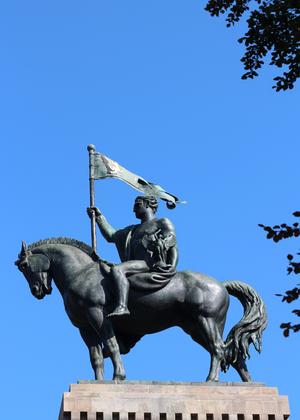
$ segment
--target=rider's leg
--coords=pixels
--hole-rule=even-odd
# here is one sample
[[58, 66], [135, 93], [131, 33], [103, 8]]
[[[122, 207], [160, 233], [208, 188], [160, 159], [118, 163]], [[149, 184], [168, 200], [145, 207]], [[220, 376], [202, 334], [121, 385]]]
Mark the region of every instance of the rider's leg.
[[148, 272], [149, 268], [145, 261], [141, 260], [131, 260], [112, 267], [111, 272], [111, 277], [114, 284], [115, 289], [116, 293], [116, 304], [115, 308], [112, 313], [109, 314], [108, 317], [120, 315], [129, 314], [130, 313], [127, 307], [128, 298], [129, 290], [129, 283], [127, 277], [133, 274]]

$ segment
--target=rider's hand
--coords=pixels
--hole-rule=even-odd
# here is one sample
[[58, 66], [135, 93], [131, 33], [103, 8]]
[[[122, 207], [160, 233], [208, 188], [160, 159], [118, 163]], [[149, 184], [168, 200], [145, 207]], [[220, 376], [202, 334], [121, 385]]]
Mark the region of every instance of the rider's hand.
[[88, 207], [87, 209], [87, 213], [90, 218], [92, 218], [93, 214], [94, 212], [96, 217], [103, 215], [102, 214], [98, 208], [96, 207]]
[[160, 261], [153, 265], [153, 267], [156, 272], [167, 273], [173, 270], [172, 266], [170, 264], [166, 264]]

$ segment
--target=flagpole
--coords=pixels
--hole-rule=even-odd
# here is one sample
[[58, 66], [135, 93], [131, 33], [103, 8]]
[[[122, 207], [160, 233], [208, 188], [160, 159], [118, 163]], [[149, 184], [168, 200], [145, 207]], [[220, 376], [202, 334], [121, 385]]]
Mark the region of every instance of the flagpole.
[[[89, 144], [87, 148], [87, 149], [89, 153], [89, 179], [90, 201], [90, 207], [94, 207], [95, 205], [95, 199], [94, 178], [94, 162], [93, 156], [95, 151], [95, 147], [93, 144]], [[92, 247], [95, 253], [96, 251], [96, 217], [95, 212], [92, 212], [91, 223], [91, 229]]]

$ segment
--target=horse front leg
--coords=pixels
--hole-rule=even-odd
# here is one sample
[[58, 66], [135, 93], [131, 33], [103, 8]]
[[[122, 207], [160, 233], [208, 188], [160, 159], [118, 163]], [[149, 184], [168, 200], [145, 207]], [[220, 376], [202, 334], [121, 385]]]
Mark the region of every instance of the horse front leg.
[[93, 329], [84, 329], [80, 328], [80, 334], [88, 348], [90, 357], [90, 361], [93, 369], [96, 380], [104, 380], [104, 367], [103, 356], [101, 346], [99, 342], [99, 338]]
[[102, 309], [98, 307], [92, 307], [87, 310], [87, 317], [90, 324], [100, 340], [103, 344], [108, 355], [111, 359], [113, 364], [114, 370], [113, 379], [120, 380], [124, 380], [126, 376], [125, 375], [125, 370], [121, 358], [120, 353], [119, 346], [113, 331], [111, 324], [109, 320], [104, 318]]
[[119, 346], [114, 333], [111, 323], [109, 319], [105, 319], [102, 326], [103, 334], [102, 333], [103, 339], [103, 344], [107, 353], [111, 359], [113, 364], [114, 369], [113, 378], [115, 380], [125, 380], [126, 378], [125, 369], [121, 358]]

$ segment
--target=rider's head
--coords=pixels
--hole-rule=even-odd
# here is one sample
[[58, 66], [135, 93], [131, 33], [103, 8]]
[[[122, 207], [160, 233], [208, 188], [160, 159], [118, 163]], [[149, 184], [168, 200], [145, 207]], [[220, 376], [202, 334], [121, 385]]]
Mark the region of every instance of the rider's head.
[[133, 211], [135, 212], [137, 218], [141, 218], [144, 214], [145, 212], [149, 212], [149, 209], [154, 214], [156, 213], [158, 206], [158, 202], [156, 198], [152, 196], [138, 196], [135, 200]]

